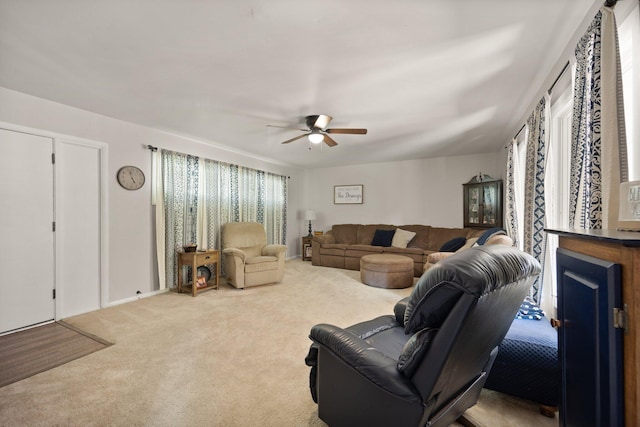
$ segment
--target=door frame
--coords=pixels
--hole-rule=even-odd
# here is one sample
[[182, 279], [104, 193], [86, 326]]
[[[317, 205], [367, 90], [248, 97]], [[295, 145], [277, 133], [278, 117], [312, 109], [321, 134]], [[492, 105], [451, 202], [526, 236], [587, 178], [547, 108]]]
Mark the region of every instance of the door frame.
[[[100, 184], [100, 250], [100, 309], [108, 307], [109, 297], [109, 261], [108, 256], [109, 252], [108, 207], [108, 144], [93, 140], [71, 136], [50, 131], [0, 121], [0, 128], [46, 137], [53, 138], [53, 153], [61, 143], [72, 144], [90, 147], [98, 150], [100, 159], [100, 172], [99, 176]], [[55, 320], [61, 320], [62, 304], [64, 296], [64, 286], [58, 276], [60, 257], [56, 256], [61, 250], [59, 242], [54, 233], [54, 287], [60, 291], [56, 292], [55, 307]], [[59, 173], [54, 163], [54, 222], [57, 216], [57, 209], [56, 198], [58, 177]]]

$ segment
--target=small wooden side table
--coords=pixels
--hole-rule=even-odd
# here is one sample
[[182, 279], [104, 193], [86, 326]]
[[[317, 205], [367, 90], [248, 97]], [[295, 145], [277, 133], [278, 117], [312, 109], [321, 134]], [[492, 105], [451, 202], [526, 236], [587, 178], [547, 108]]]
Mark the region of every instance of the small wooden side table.
[[[178, 252], [178, 293], [187, 292], [191, 291], [193, 297], [197, 296], [198, 292], [214, 288], [218, 289], [219, 283], [220, 261], [220, 252], [217, 250], [209, 250], [190, 252]], [[215, 264], [215, 272], [205, 285], [200, 287], [197, 284], [197, 273], [198, 267], [211, 264]], [[188, 284], [183, 284], [183, 275], [182, 267], [191, 267], [192, 275], [192, 281]]]
[[314, 237], [305, 236], [303, 237], [302, 238], [302, 260], [305, 261], [309, 261], [311, 260], [312, 252], [312, 238]]

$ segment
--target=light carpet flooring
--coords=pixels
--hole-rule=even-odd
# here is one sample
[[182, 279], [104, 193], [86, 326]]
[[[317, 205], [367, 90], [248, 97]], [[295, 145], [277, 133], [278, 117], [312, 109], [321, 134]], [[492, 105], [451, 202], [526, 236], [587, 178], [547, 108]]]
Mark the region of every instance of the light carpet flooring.
[[[329, 323], [344, 327], [385, 314], [391, 314], [395, 302], [411, 293], [411, 289], [394, 290], [373, 288], [359, 282], [359, 272], [314, 266], [299, 260], [288, 260], [282, 283], [237, 290], [223, 283], [219, 289], [205, 292], [194, 298], [189, 295], [171, 292], [65, 319], [67, 323], [115, 344], [105, 349], [0, 389], [0, 426], [325, 426], [317, 417], [317, 408], [308, 391], [308, 368], [303, 362], [310, 343], [308, 332], [315, 323]], [[558, 422], [540, 415], [535, 404], [485, 389], [478, 404], [467, 412], [476, 420], [486, 427], [514, 426], [556, 427]]]

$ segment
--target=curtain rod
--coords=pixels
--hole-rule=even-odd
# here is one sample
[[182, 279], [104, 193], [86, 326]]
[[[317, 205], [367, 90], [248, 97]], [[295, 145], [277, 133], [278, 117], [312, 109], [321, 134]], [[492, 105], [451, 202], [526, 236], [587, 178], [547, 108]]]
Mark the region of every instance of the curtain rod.
[[547, 92], [550, 94], [557, 83], [564, 74], [569, 67], [570, 63], [571, 62], [567, 61], [563, 68], [550, 87]]
[[[286, 175], [282, 175], [277, 173], [250, 167], [235, 164], [221, 161], [219, 160], [211, 159], [204, 157], [205, 160], [209, 160], [214, 161], [220, 163], [224, 163], [233, 166], [241, 167], [247, 169], [256, 170], [254, 171], [262, 172], [276, 176], [285, 177], [288, 179], [291, 179], [291, 177]], [[172, 152], [200, 158], [202, 156], [197, 156], [186, 153], [180, 152], [179, 151], [167, 150]], [[157, 152], [158, 148], [151, 145], [147, 145], [146, 148], [153, 152]]]
[[[571, 62], [567, 61], [563, 68], [554, 81], [547, 92], [549, 95], [559, 80], [564, 74], [569, 67], [570, 63]], [[514, 136], [513, 139], [516, 139], [518, 136], [524, 129], [526, 125], [526, 121]], [[607, 2], [612, 1], [615, 3], [616, 0], [607, 0]], [[506, 149], [509, 146], [505, 146]]]
[[526, 124], [527, 123], [523, 124], [521, 128], [519, 130], [514, 136], [513, 139], [516, 139], [518, 136], [524, 129], [526, 125]]
[[[518, 136], [525, 128], [526, 124], [527, 123], [523, 124], [519, 131], [515, 134], [511, 141], [511, 142], [518, 137]], [[505, 145], [507, 146], [504, 146], [505, 149], [509, 148], [509, 144]]]

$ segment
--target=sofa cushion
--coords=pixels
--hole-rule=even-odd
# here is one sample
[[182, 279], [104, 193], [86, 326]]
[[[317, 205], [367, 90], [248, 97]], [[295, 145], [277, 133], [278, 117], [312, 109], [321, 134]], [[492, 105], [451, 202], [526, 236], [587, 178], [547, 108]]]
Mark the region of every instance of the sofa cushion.
[[475, 246], [483, 245], [492, 237], [499, 235], [506, 235], [506, 231], [502, 228], [498, 227], [494, 227], [485, 231], [478, 239], [475, 244]]
[[341, 224], [332, 226], [332, 233], [335, 239], [335, 243], [342, 244], [355, 244], [357, 241], [357, 232], [359, 225], [355, 224]]
[[461, 251], [472, 247], [478, 239], [478, 237], [470, 237], [472, 238], [467, 238], [466, 242], [462, 247], [457, 250], [460, 251]]
[[357, 232], [357, 239], [356, 243], [363, 245], [371, 245], [376, 230], [395, 230], [397, 227], [393, 225], [385, 224], [369, 224], [365, 225], [360, 225]]
[[508, 235], [504, 234], [499, 234], [501, 235], [494, 235], [489, 238], [485, 243], [485, 245], [489, 245], [498, 244], [508, 246], [513, 246], [514, 244], [513, 240]]
[[378, 254], [383, 252], [383, 248], [379, 246], [365, 245], [349, 245], [345, 252], [345, 257], [360, 257], [365, 255], [378, 253]]
[[409, 377], [413, 376], [415, 370], [419, 365], [424, 355], [429, 348], [438, 330], [434, 328], [425, 328], [416, 333], [406, 342], [398, 359], [397, 365], [397, 369], [406, 376]]
[[259, 256], [257, 257], [249, 258], [245, 260], [245, 273], [262, 272], [260, 271], [278, 270], [278, 261], [276, 257], [270, 256]]
[[419, 225], [402, 225], [401, 229], [417, 233], [407, 246], [409, 248], [418, 248], [424, 250], [428, 249], [430, 237], [431, 226]]
[[323, 255], [327, 255], [344, 256], [346, 248], [349, 246], [345, 244], [326, 244], [322, 246], [321, 245], [319, 253]]
[[392, 240], [396, 230], [386, 230], [378, 229], [375, 233], [371, 242], [371, 246], [378, 246], [387, 247], [391, 246]]
[[452, 239], [456, 237], [466, 237], [469, 230], [462, 228], [454, 228], [432, 227], [430, 232], [430, 236], [427, 249], [435, 251], [439, 251], [443, 244]]
[[391, 246], [399, 248], [406, 248], [411, 240], [415, 237], [416, 234], [417, 233], [397, 228], [393, 237]]
[[444, 243], [440, 249], [441, 252], [454, 252], [464, 246], [467, 240], [465, 237], [456, 237]]
[[412, 258], [414, 262], [421, 263], [424, 257], [424, 251], [417, 248], [397, 248], [392, 246], [388, 247], [381, 248], [383, 253], [387, 254], [391, 254], [402, 255]]
[[254, 245], [256, 246], [243, 247], [239, 248], [244, 252], [245, 252], [245, 256], [248, 258], [259, 257], [262, 255], [262, 247], [265, 245]]

